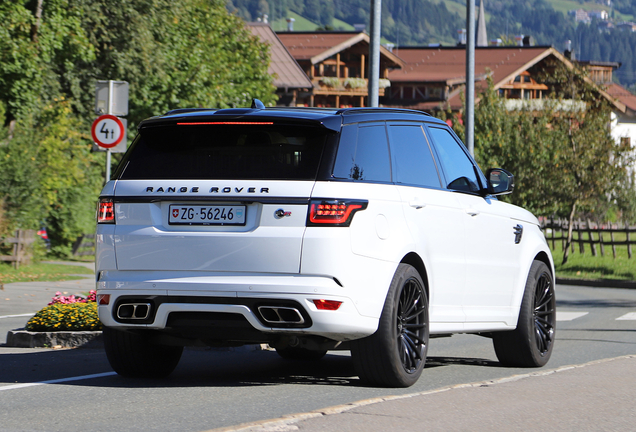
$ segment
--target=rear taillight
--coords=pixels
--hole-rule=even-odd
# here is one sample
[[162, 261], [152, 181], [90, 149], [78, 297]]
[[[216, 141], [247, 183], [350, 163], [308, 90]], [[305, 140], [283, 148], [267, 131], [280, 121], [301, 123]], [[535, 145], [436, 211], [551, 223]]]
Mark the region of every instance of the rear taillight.
[[322, 199], [310, 201], [307, 223], [308, 226], [349, 226], [353, 217], [356, 212], [367, 208], [368, 202], [359, 200]]
[[114, 208], [114, 204], [112, 198], [100, 198], [98, 205], [97, 222], [99, 223], [106, 224], [108, 223], [113, 224], [115, 223]]

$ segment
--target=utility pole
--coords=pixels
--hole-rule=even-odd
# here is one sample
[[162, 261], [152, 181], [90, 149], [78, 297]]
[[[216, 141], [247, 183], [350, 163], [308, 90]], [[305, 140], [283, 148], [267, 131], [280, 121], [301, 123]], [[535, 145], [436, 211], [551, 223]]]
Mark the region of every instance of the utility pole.
[[371, 107], [379, 107], [379, 86], [380, 62], [381, 6], [381, 0], [371, 0], [371, 20], [370, 24], [371, 30], [370, 38], [369, 57], [368, 91], [368, 105]]
[[474, 153], [474, 114], [475, 92], [474, 77], [475, 79], [475, 0], [467, 0], [467, 22], [466, 26], [467, 32], [466, 59], [466, 104], [465, 108], [466, 120], [465, 128], [466, 136], [466, 146], [472, 156]]

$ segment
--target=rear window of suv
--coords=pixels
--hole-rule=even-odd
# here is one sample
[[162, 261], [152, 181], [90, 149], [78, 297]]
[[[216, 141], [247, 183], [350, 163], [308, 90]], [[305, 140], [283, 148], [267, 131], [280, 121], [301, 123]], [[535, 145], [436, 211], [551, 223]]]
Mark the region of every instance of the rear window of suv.
[[151, 179], [163, 180], [192, 179], [253, 179], [276, 180], [281, 179], [304, 180], [315, 180], [328, 133], [325, 129], [314, 127], [267, 124], [263, 125], [231, 125], [187, 124], [149, 127], [142, 129], [122, 161], [115, 177], [124, 180]]

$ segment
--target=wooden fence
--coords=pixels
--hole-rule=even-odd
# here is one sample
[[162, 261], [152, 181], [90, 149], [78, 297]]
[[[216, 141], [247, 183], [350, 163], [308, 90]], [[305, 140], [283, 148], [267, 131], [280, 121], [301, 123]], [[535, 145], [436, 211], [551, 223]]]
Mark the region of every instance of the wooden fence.
[[32, 256], [29, 246], [36, 240], [36, 230], [16, 230], [14, 237], [0, 239], [0, 243], [12, 245], [11, 248], [11, 255], [0, 255], [0, 261], [5, 261], [12, 262], [15, 269], [19, 268], [20, 264], [29, 264]]
[[[605, 223], [597, 223], [589, 220], [583, 221], [579, 219], [573, 222], [573, 231], [571, 247], [571, 251], [574, 252], [577, 244], [580, 254], [585, 253], [585, 246], [588, 245], [593, 256], [597, 256], [599, 249], [601, 256], [605, 256], [605, 247], [611, 247], [612, 253], [615, 259], [617, 255], [616, 246], [626, 246], [628, 257], [632, 259], [632, 246], [636, 244], [636, 226], [631, 226], [627, 224]], [[569, 225], [568, 220], [563, 219], [545, 218], [540, 218], [544, 234], [553, 251], [556, 248], [557, 242], [561, 242], [561, 249], [564, 249], [567, 238]]]

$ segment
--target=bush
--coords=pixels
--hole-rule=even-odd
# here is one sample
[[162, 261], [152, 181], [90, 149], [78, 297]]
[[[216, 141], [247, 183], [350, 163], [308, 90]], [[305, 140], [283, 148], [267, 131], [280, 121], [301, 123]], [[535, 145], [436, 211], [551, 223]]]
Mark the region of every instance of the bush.
[[54, 303], [42, 309], [32, 318], [28, 322], [26, 326], [26, 330], [31, 331], [98, 331], [103, 329], [98, 317], [96, 302], [75, 302], [73, 303]]

